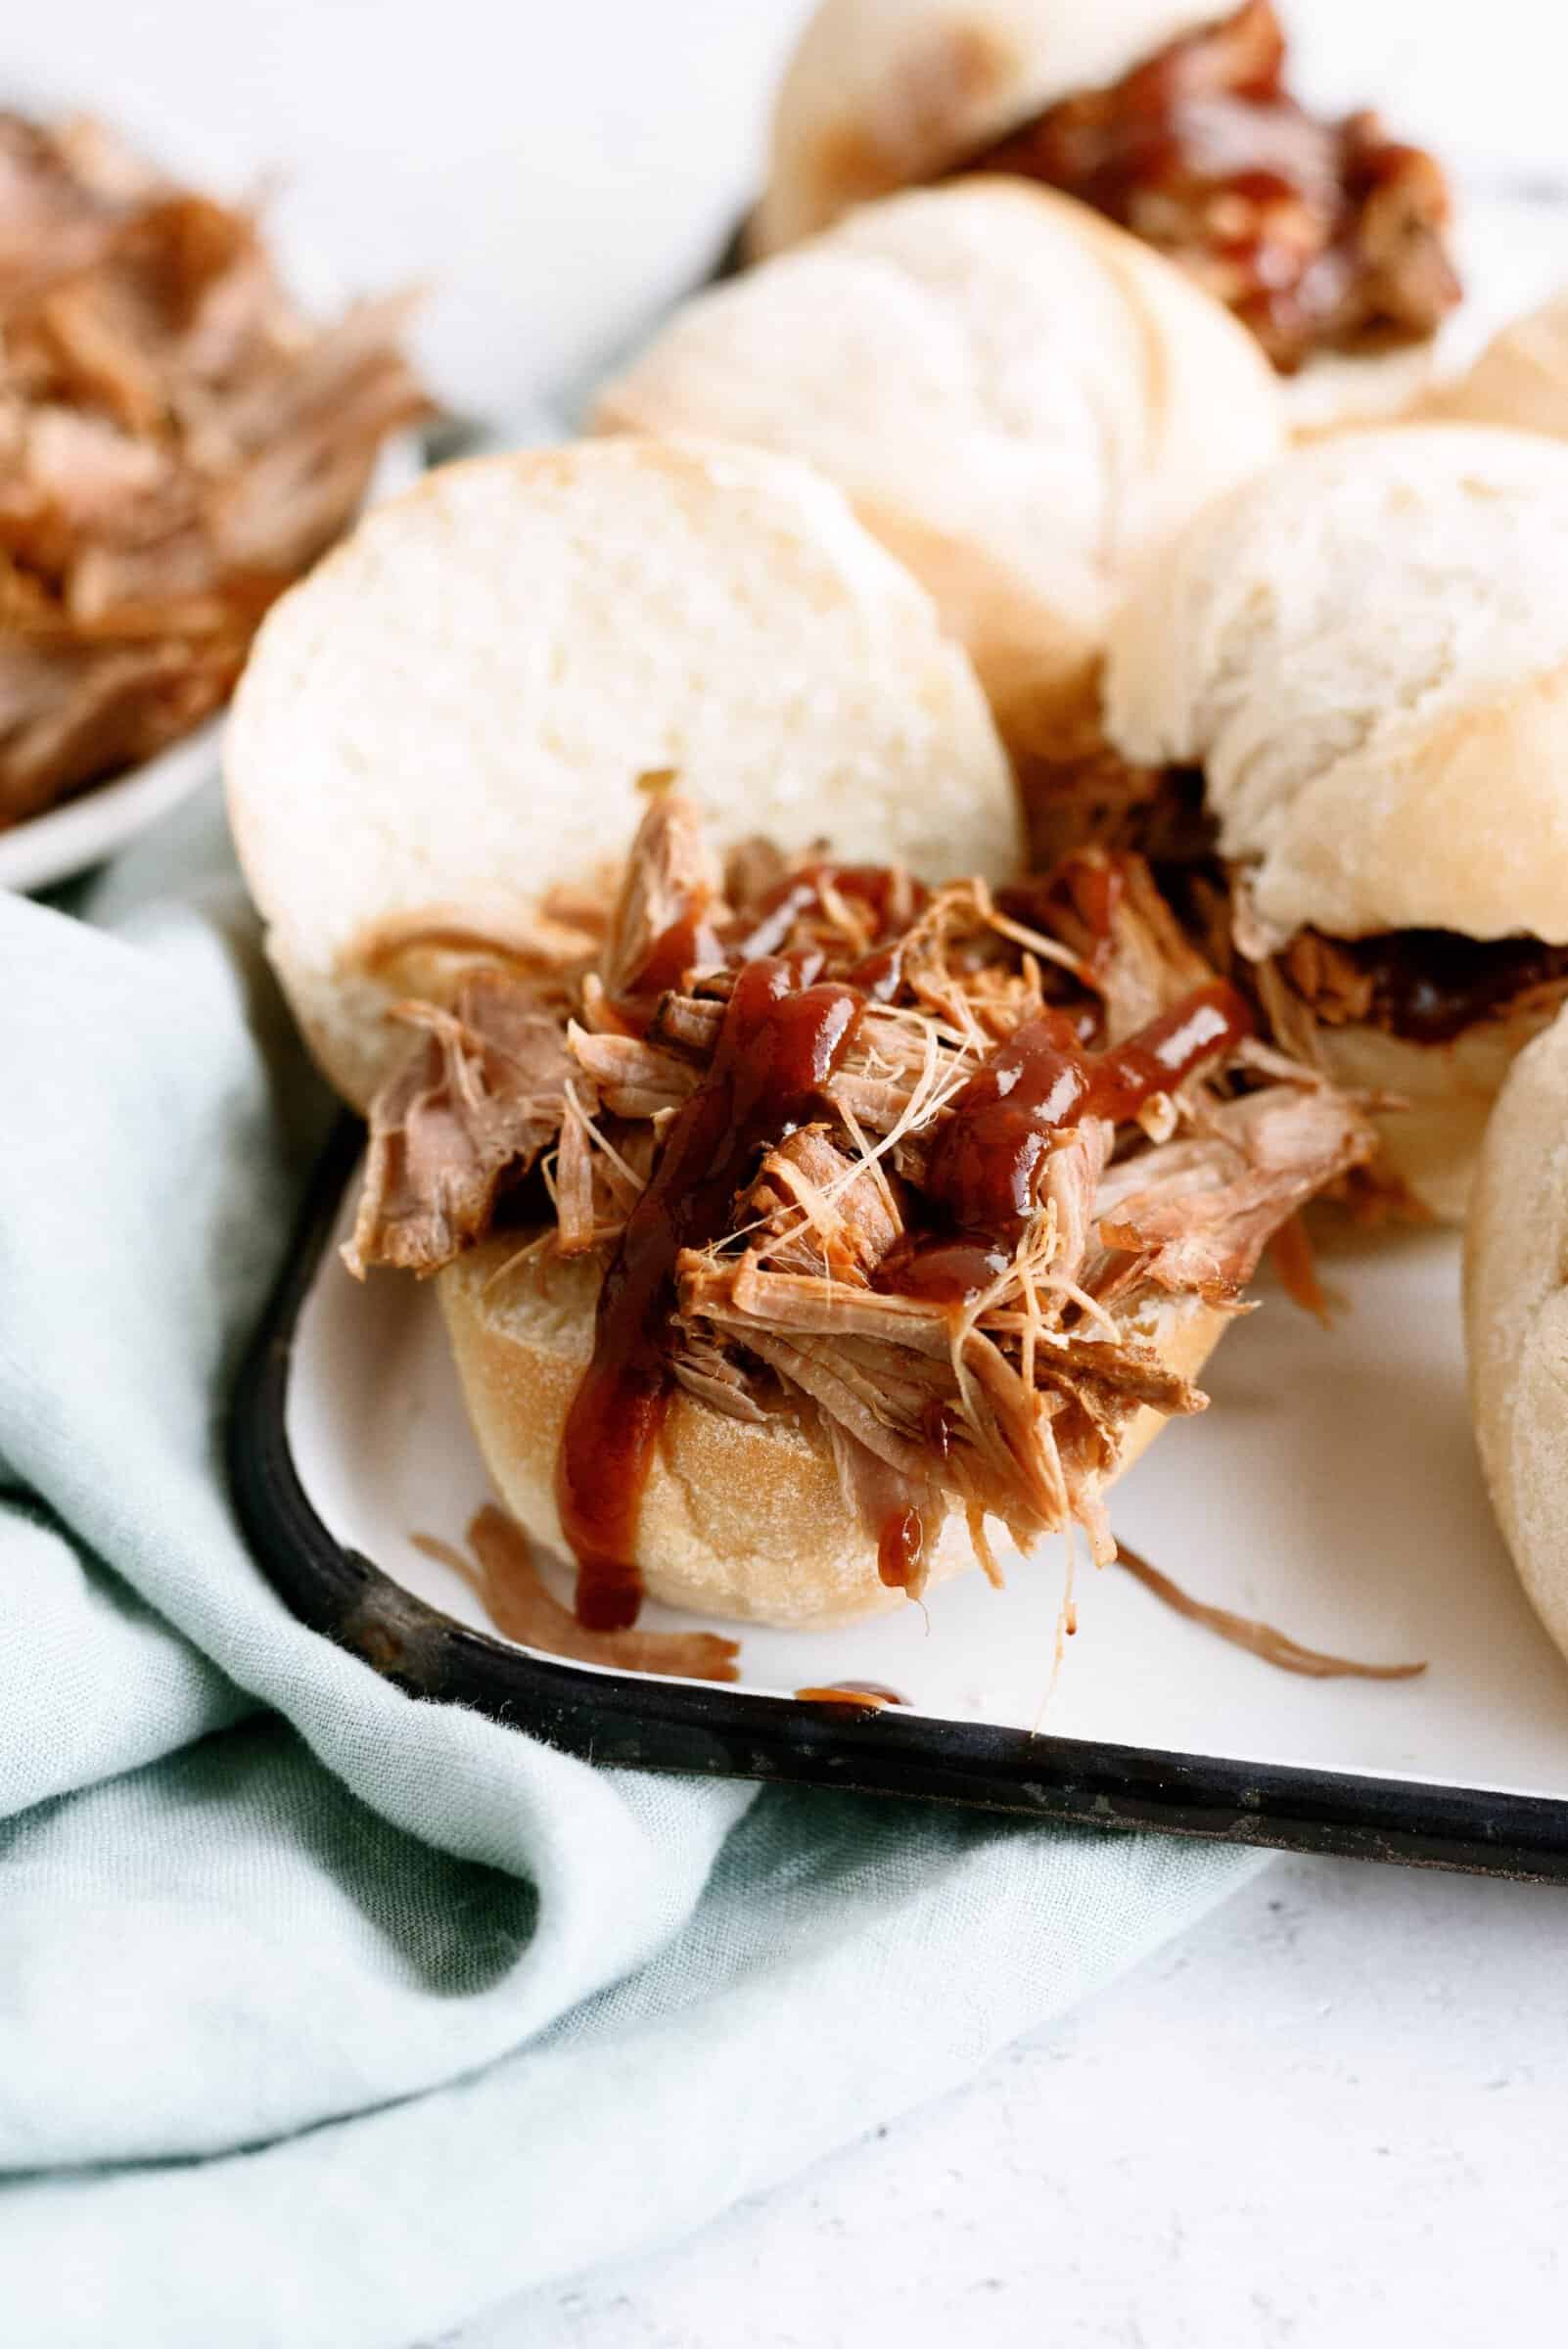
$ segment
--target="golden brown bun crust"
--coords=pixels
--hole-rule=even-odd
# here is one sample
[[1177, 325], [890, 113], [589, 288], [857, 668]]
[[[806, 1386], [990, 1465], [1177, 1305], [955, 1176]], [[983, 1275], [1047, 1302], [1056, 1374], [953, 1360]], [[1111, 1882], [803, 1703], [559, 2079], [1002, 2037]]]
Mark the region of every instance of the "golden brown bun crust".
[[[651, 1598], [720, 1618], [824, 1629], [904, 1604], [878, 1577], [874, 1543], [846, 1507], [826, 1438], [784, 1419], [761, 1429], [676, 1392], [641, 1507], [644, 1584]], [[565, 1550], [553, 1493], [556, 1458], [567, 1412], [589, 1359], [600, 1267], [592, 1262], [560, 1260], [542, 1250], [498, 1278], [517, 1241], [497, 1238], [460, 1259], [438, 1276], [438, 1292], [471, 1420], [498, 1495], [532, 1538], [560, 1552]], [[1168, 1311], [1159, 1327], [1161, 1358], [1188, 1378], [1197, 1378], [1227, 1317], [1194, 1305]], [[941, 1581], [974, 1563], [962, 1512], [946, 1517], [931, 1552], [932, 1581]], [[1118, 1471], [1131, 1464], [1164, 1423], [1145, 1407], [1130, 1426]]]
[[1358, 1025], [1318, 1031], [1328, 1072], [1344, 1087], [1399, 1094], [1408, 1106], [1374, 1118], [1383, 1140], [1383, 1163], [1434, 1219], [1454, 1225], [1464, 1221], [1477, 1159], [1492, 1110], [1516, 1057], [1540, 1033], [1549, 1015], [1520, 1013], [1505, 1019], [1479, 1022], [1449, 1044], [1419, 1044]]
[[1464, 1296], [1471, 1405], [1481, 1460], [1499, 1523], [1528, 1595], [1554, 1642], [1568, 1655], [1568, 1023], [1561, 1018], [1517, 1060], [1497, 1108], [1482, 1151], [1467, 1228]]

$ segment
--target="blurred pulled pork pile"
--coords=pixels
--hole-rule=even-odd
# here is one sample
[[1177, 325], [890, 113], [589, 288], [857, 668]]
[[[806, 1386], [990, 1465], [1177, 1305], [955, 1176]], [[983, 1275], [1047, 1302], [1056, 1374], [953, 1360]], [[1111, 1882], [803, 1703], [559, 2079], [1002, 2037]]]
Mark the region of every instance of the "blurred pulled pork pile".
[[363, 303], [327, 328], [306, 320], [280, 285], [253, 215], [176, 185], [90, 120], [46, 127], [0, 114], [0, 830], [142, 760], [193, 727], [227, 698], [266, 606], [339, 535], [361, 502], [382, 440], [425, 410], [420, 387], [396, 345], [409, 299]]

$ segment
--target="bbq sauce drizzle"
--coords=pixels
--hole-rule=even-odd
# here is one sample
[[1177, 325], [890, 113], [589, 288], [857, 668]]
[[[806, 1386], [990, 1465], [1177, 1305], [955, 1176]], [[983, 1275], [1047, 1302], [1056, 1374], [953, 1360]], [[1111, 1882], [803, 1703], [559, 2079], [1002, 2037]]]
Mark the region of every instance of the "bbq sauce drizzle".
[[[940, 1244], [942, 1256], [983, 1287], [995, 1276], [1036, 1212], [1040, 1168], [1058, 1131], [1093, 1115], [1114, 1124], [1133, 1117], [1155, 1094], [1176, 1087], [1205, 1061], [1233, 1047], [1251, 1032], [1251, 1016], [1240, 994], [1228, 982], [1217, 981], [1188, 995], [1118, 1047], [1085, 1054], [1072, 1019], [1053, 1008], [1028, 1021], [992, 1052], [957, 1095], [931, 1150], [925, 1193], [961, 1236]], [[915, 1294], [940, 1295], [934, 1249], [915, 1259], [907, 1284]]]
[[797, 921], [820, 908], [828, 893], [857, 903], [873, 917], [877, 946], [883, 953], [897, 953], [897, 941], [887, 944], [890, 932], [899, 927], [894, 918], [895, 898], [905, 892], [911, 918], [926, 903], [929, 892], [898, 868], [867, 865], [842, 865], [818, 860], [789, 871], [733, 929], [727, 943], [730, 959], [739, 960], [774, 954], [784, 944]]
[[[642, 1591], [636, 1557], [641, 1501], [673, 1390], [669, 1360], [678, 1255], [717, 1239], [760, 1154], [798, 1126], [832, 1113], [825, 1092], [856, 1036], [872, 990], [863, 964], [847, 980], [819, 981], [822, 956], [760, 953], [737, 970], [708, 1077], [673, 1119], [650, 1180], [627, 1221], [599, 1295], [592, 1358], [569, 1411], [556, 1467], [557, 1503], [564, 1535], [577, 1562], [576, 1616], [590, 1630], [621, 1631], [635, 1622]], [[1050, 1009], [1021, 1025], [961, 1088], [932, 1149], [925, 1202], [944, 1227], [891, 1261], [877, 1283], [961, 1307], [998, 1276], [1034, 1212], [1038, 1170], [1057, 1132], [1090, 1115], [1121, 1121], [1251, 1032], [1246, 1004], [1230, 985], [1219, 981], [1186, 998], [1117, 1048], [1086, 1055], [1068, 1014]], [[782, 944], [797, 917], [820, 900], [824, 881], [865, 899], [882, 917], [892, 880], [873, 869], [815, 866], [786, 878], [738, 944]], [[879, 1529], [879, 1575], [885, 1584], [907, 1589], [919, 1578], [927, 1533], [919, 1507], [899, 1501]]]
[[[1230, 984], [1219, 980], [1183, 999], [1118, 1047], [1085, 1055], [1072, 1018], [1052, 1008], [1028, 1021], [992, 1052], [958, 1094], [930, 1153], [925, 1201], [955, 1227], [887, 1264], [876, 1284], [964, 1309], [1005, 1272], [1014, 1247], [1036, 1212], [1040, 1171], [1058, 1132], [1091, 1115], [1116, 1123], [1132, 1116], [1154, 1095], [1176, 1085], [1214, 1055], [1233, 1049], [1253, 1025], [1245, 1001]], [[917, 1506], [892, 1511], [879, 1530], [879, 1578], [890, 1587], [908, 1588], [919, 1572], [927, 1535]]]
[[[1224, 299], [1262, 342], [1277, 371], [1294, 374], [1320, 345], [1354, 348], [1368, 342], [1427, 340], [1462, 292], [1445, 253], [1423, 294], [1434, 315], [1412, 314], [1401, 303], [1344, 307], [1372, 272], [1360, 251], [1360, 212], [1376, 192], [1422, 159], [1365, 114], [1338, 123], [1308, 113], [1289, 92], [1285, 35], [1267, 0], [1248, 0], [1156, 51], [1118, 82], [1059, 100], [958, 165], [955, 174], [1013, 174], [1060, 189], [1180, 258], [1194, 250], [1234, 272], [1237, 290]], [[1323, 242], [1304, 247], [1290, 231], [1290, 214], [1298, 207], [1323, 220]], [[1186, 235], [1161, 234], [1161, 219], [1186, 225]]]
[[641, 1500], [672, 1392], [669, 1359], [676, 1260], [683, 1249], [704, 1247], [722, 1232], [735, 1196], [761, 1150], [824, 1111], [823, 1091], [853, 1038], [866, 1003], [862, 992], [843, 982], [801, 986], [798, 965], [769, 956], [746, 962], [736, 975], [708, 1079], [676, 1114], [648, 1185], [630, 1215], [600, 1292], [592, 1359], [569, 1412], [557, 1463], [557, 1499], [563, 1531], [578, 1564], [576, 1614], [585, 1627], [601, 1631], [623, 1630], [635, 1620], [641, 1593], [635, 1543]]

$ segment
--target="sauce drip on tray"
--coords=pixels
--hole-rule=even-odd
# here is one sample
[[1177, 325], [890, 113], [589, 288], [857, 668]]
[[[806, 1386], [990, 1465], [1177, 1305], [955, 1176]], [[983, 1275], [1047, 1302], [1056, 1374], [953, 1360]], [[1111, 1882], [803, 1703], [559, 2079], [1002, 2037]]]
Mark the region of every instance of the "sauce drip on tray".
[[721, 1233], [733, 1200], [759, 1150], [820, 1112], [821, 1094], [855, 1034], [865, 1003], [858, 990], [837, 983], [801, 987], [791, 963], [765, 956], [746, 963], [737, 974], [708, 1079], [676, 1114], [652, 1177], [627, 1221], [600, 1293], [592, 1359], [569, 1412], [557, 1466], [557, 1499], [563, 1530], [579, 1566], [576, 1609], [582, 1624], [600, 1631], [625, 1628], [635, 1620], [642, 1589], [634, 1555], [641, 1499], [671, 1393], [668, 1355], [676, 1260], [683, 1249], [703, 1246]]
[[877, 1712], [889, 1707], [904, 1707], [908, 1700], [888, 1685], [868, 1681], [804, 1686], [794, 1691], [797, 1701], [819, 1703], [848, 1709]]

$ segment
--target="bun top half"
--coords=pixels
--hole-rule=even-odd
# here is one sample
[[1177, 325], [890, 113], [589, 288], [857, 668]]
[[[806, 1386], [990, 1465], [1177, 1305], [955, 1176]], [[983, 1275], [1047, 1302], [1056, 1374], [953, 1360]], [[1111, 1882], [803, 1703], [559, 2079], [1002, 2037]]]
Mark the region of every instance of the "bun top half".
[[1130, 602], [1113, 633], [1105, 683], [1106, 727], [1116, 747], [1135, 761], [1202, 766], [1223, 855], [1250, 867], [1258, 918], [1279, 941], [1306, 924], [1345, 938], [1403, 928], [1443, 928], [1485, 939], [1522, 933], [1568, 943], [1568, 446], [1521, 433], [1457, 425], [1391, 429], [1344, 437], [1296, 451], [1198, 518]]
[[779, 91], [772, 124], [768, 184], [752, 225], [753, 250], [765, 254], [816, 232], [854, 205], [934, 178], [1026, 119], [1074, 92], [1112, 84], [1151, 55], [1222, 13], [1218, 0], [1196, 6], [1184, 0], [824, 0], [808, 22]]
[[1012, 748], [1029, 751], [1038, 719], [1096, 657], [1135, 562], [1167, 541], [1197, 508], [1279, 453], [1286, 436], [1277, 382], [1250, 335], [1159, 254], [1073, 200], [1018, 180], [982, 177], [867, 206], [811, 242], [691, 302], [598, 398], [595, 421], [603, 429], [711, 432], [807, 458], [838, 484], [875, 533], [916, 571], [973, 655]]
[[232, 830], [280, 977], [323, 1068], [362, 1107], [407, 1036], [384, 1015], [414, 984], [404, 954], [433, 939], [461, 953], [467, 940], [547, 949], [561, 929], [551, 893], [604, 881], [644, 812], [643, 779], [673, 772], [720, 845], [761, 832], [796, 853], [826, 836], [845, 858], [901, 862], [933, 880], [960, 871], [1004, 878], [1021, 856], [1012, 777], [974, 672], [920, 588], [858, 525], [838, 492], [801, 467], [745, 449], [626, 439], [486, 459], [445, 469], [370, 515], [347, 543], [278, 603], [261, 630], [235, 702], [224, 752]]

